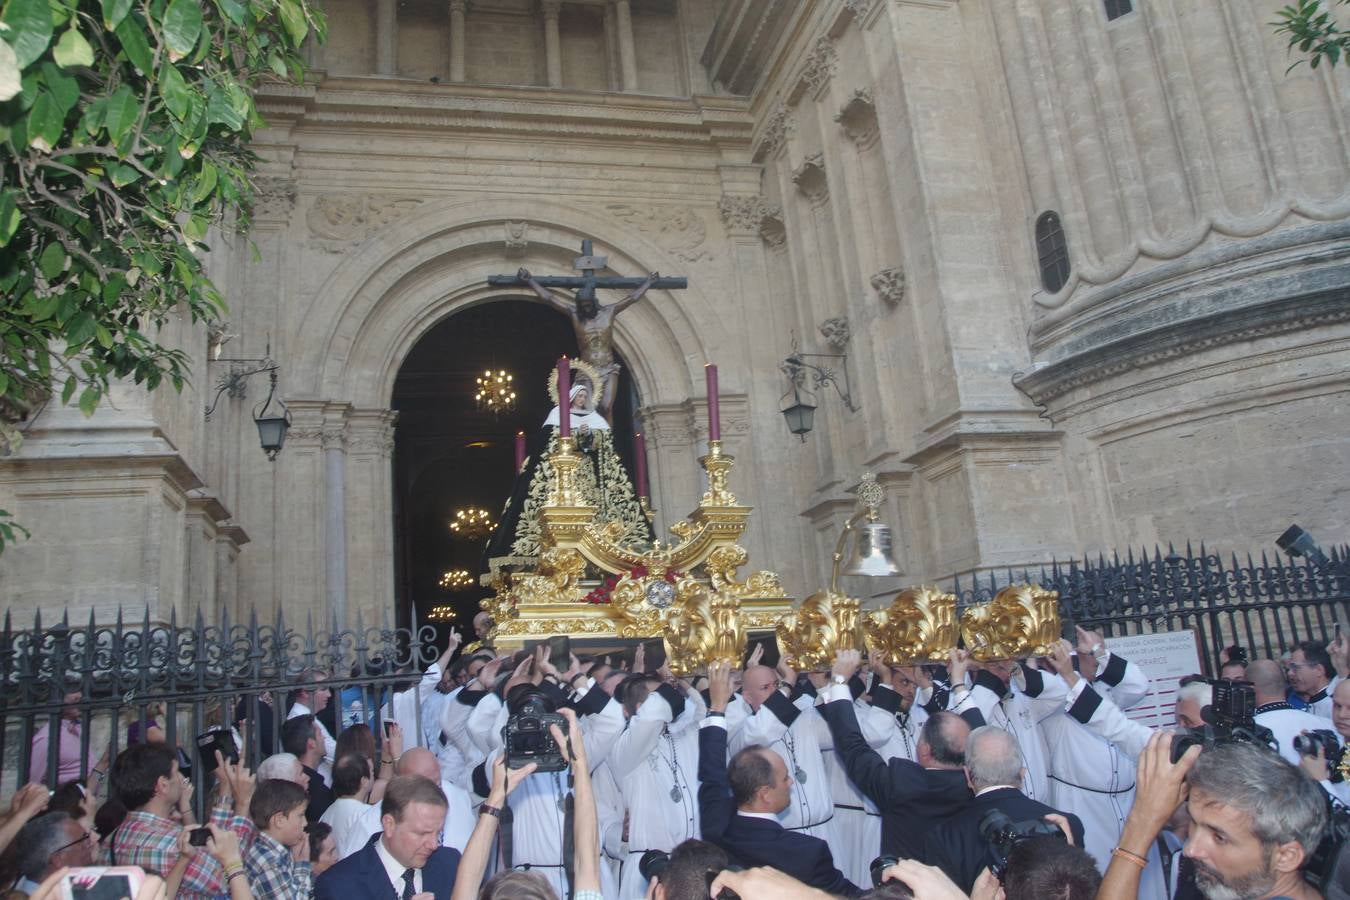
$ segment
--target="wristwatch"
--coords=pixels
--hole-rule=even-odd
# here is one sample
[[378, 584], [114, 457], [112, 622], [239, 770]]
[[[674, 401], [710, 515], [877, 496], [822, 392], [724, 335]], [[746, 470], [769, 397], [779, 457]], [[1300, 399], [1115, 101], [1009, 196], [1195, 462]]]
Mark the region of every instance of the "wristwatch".
[[832, 674], [831, 679], [833, 684], [838, 685], [842, 685], [846, 684], [848, 679], [841, 675], [837, 674]]

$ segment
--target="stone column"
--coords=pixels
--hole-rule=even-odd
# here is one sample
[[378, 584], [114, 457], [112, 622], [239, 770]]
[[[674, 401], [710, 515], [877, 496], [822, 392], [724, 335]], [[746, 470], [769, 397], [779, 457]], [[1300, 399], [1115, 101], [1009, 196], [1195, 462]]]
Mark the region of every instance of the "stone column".
[[376, 75], [397, 75], [397, 0], [377, 0], [376, 11]]
[[324, 466], [325, 501], [324, 505], [325, 539], [324, 563], [326, 590], [326, 611], [340, 623], [345, 622], [347, 601], [346, 557], [346, 511], [345, 494], [346, 444], [343, 424], [340, 419], [324, 423], [321, 437]]
[[396, 413], [386, 409], [353, 409], [349, 415], [346, 436], [346, 495], [349, 501], [346, 512], [348, 607], [343, 625], [355, 623], [358, 614], [365, 623], [379, 622], [387, 614], [392, 621], [395, 617], [393, 601], [394, 592], [393, 499], [392, 459]]
[[548, 87], [560, 88], [562, 84], [561, 50], [559, 28], [559, 20], [561, 0], [541, 0], [541, 7], [544, 16], [545, 30], [545, 45]]
[[630, 0], [617, 0], [613, 3], [622, 77], [622, 90], [628, 92], [637, 91], [637, 68], [632, 24]]
[[463, 83], [466, 79], [466, 16], [467, 0], [450, 0], [450, 27], [451, 31], [450, 72], [450, 81], [457, 83]]

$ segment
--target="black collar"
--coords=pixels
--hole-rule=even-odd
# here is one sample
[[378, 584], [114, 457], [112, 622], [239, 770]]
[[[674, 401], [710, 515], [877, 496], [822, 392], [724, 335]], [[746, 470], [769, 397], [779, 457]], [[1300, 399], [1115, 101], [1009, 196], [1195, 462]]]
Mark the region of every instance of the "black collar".
[[1326, 699], [1328, 697], [1326, 686], [1306, 700], [1307, 704], [1310, 706]]
[[1259, 705], [1255, 710], [1253, 714], [1257, 715], [1268, 712], [1282, 710], [1292, 710], [1293, 708], [1289, 703], [1282, 701]]

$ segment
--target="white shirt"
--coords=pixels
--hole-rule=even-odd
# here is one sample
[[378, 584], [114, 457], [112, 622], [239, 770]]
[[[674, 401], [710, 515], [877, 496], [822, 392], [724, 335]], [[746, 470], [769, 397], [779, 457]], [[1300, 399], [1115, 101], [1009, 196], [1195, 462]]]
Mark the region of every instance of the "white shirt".
[[[472, 800], [465, 790], [442, 780], [440, 786], [448, 801], [448, 806], [441, 834], [441, 845], [459, 850], [463, 849], [475, 824]], [[340, 843], [337, 848], [339, 858], [344, 858], [360, 850], [373, 834], [383, 829], [380, 803], [365, 807], [354, 820], [345, 845]]]
[[352, 797], [337, 798], [322, 815], [320, 821], [331, 827], [337, 853], [339, 858], [344, 858], [361, 849], [374, 831], [365, 831], [357, 834], [358, 840], [352, 839], [353, 831], [357, 823], [372, 806]]
[[383, 718], [391, 718], [399, 724], [402, 730], [405, 751], [415, 746], [420, 747], [428, 746], [419, 720], [422, 702], [428, 695], [433, 694], [441, 678], [441, 671], [438, 663], [432, 663], [425, 672], [418, 684], [408, 690], [396, 693], [380, 712]]
[[1300, 765], [1300, 756], [1293, 746], [1294, 738], [1305, 731], [1326, 730], [1336, 733], [1333, 723], [1328, 719], [1310, 712], [1288, 708], [1283, 708], [1263, 711], [1263, 707], [1259, 707], [1254, 716], [1255, 723], [1270, 729], [1275, 736], [1278, 751], [1285, 760], [1296, 766]]
[[[404, 875], [409, 867], [404, 866], [395, 859], [385, 847], [383, 837], [375, 843], [377, 853], [395, 890], [395, 896], [402, 897], [406, 886]], [[414, 874], [413, 881], [414, 894], [421, 893], [423, 881], [421, 869], [413, 869]]]

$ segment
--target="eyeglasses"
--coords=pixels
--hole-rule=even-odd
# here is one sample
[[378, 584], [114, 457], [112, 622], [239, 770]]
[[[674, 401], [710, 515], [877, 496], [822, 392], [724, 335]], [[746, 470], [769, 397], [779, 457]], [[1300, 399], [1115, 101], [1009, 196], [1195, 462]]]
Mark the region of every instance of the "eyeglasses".
[[51, 855], [55, 855], [90, 840], [92, 836], [90, 831], [84, 831], [81, 836], [67, 844], [60, 847], [53, 851]]

